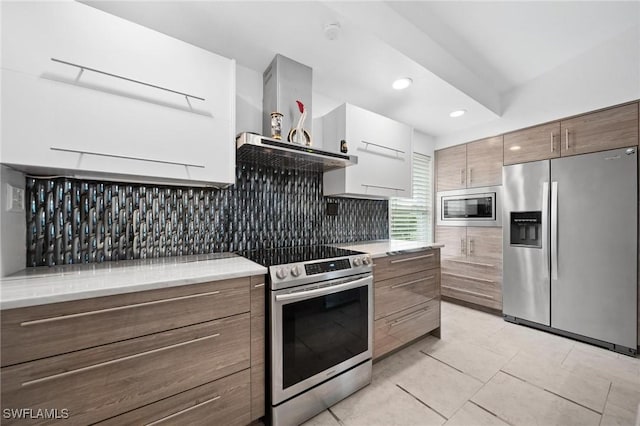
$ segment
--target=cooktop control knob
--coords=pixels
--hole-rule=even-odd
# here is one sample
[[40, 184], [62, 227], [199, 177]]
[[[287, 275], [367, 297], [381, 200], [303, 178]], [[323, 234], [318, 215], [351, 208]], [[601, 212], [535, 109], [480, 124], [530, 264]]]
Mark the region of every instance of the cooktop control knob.
[[297, 265], [295, 265], [291, 270], [291, 272], [292, 276], [296, 277], [300, 276], [301, 272], [301, 268]]
[[283, 279], [287, 277], [289, 273], [289, 270], [286, 268], [279, 268], [276, 272], [276, 277], [279, 279]]
[[365, 256], [363, 259], [364, 266], [365, 265], [371, 265], [372, 261], [371, 263], [371, 258], [369, 256]]
[[353, 265], [357, 267], [359, 267], [361, 265], [362, 261], [360, 257], [357, 257], [353, 259]]

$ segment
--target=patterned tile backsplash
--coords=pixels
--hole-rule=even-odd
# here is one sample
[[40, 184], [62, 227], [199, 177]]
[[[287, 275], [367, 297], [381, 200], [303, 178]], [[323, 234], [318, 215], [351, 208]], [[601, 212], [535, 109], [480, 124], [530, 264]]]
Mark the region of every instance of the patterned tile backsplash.
[[[163, 257], [265, 248], [274, 248], [388, 238], [388, 201], [330, 198], [322, 197], [322, 173], [285, 170], [239, 163], [236, 169], [236, 184], [226, 189], [189, 188], [95, 181], [84, 181], [65, 178], [47, 179], [27, 178], [27, 267]], [[327, 204], [338, 202], [338, 215], [326, 215]]]

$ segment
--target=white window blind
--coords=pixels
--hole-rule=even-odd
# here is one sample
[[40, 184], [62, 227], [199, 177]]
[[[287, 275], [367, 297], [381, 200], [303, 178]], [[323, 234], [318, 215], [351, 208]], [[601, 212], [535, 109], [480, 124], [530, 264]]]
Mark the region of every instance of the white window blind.
[[389, 203], [390, 209], [389, 215], [390, 219], [390, 239], [425, 241], [432, 242], [432, 210], [431, 157], [413, 152], [412, 198], [391, 198]]

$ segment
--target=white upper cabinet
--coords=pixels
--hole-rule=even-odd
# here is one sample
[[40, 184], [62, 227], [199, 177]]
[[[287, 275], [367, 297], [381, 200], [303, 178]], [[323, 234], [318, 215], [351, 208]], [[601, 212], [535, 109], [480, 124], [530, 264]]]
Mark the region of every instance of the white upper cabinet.
[[3, 48], [2, 55], [2, 108], [3, 112], [1, 162], [32, 173], [64, 174], [70, 176], [196, 185], [226, 185], [234, 182], [235, 160], [235, 62], [152, 30], [77, 2], [7, 2], [2, 5]]
[[346, 140], [349, 154], [358, 156], [357, 165], [324, 173], [324, 195], [345, 196], [368, 198], [411, 197], [411, 175], [412, 131], [410, 127], [380, 115], [349, 104], [344, 104], [323, 117], [323, 149], [339, 152], [341, 140]]

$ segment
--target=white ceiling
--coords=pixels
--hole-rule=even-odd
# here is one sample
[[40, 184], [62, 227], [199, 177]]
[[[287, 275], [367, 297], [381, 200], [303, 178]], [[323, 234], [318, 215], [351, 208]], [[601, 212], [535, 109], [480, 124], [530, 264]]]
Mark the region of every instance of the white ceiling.
[[[239, 64], [262, 73], [277, 52], [314, 68], [314, 91], [340, 102], [349, 102], [402, 121], [431, 135], [439, 136], [495, 120], [501, 115], [500, 96], [504, 91], [511, 90], [614, 37], [640, 23], [640, 2], [432, 2], [420, 1], [406, 2], [218, 1], [89, 1], [90, 5], [230, 58], [236, 59]], [[339, 22], [342, 29], [338, 39], [331, 41], [324, 37], [323, 26], [330, 22]], [[391, 89], [391, 81], [400, 76], [413, 77], [414, 85], [402, 92]], [[448, 113], [459, 108], [467, 109], [469, 114], [457, 119], [449, 118]]]

